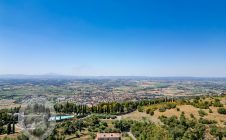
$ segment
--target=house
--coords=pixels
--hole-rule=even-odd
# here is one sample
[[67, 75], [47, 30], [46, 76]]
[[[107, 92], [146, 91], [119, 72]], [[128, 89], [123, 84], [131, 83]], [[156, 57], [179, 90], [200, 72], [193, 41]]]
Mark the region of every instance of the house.
[[121, 140], [121, 134], [119, 133], [97, 133], [96, 138], [95, 140]]

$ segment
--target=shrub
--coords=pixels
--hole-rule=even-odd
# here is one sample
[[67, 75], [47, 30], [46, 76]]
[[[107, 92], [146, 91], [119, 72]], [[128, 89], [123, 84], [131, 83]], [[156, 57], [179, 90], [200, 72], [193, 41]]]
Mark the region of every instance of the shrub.
[[202, 118], [200, 118], [199, 121], [199, 123], [206, 124], [216, 124], [218, 122], [214, 120], [209, 120]]
[[214, 112], [210, 109], [209, 108], [209, 113], [213, 113]]
[[150, 111], [149, 113], [152, 117], [154, 115], [154, 111]]
[[180, 111], [180, 108], [177, 108], [177, 111]]
[[168, 136], [170, 135], [169, 132], [164, 128], [159, 126], [152, 123], [142, 122], [137, 122], [133, 125], [132, 126], [131, 131], [134, 136], [139, 140], [167, 140], [172, 138]]
[[143, 112], [144, 110], [145, 109], [141, 106], [139, 106], [137, 107], [139, 112]]
[[191, 112], [190, 116], [191, 118], [195, 118], [193, 114]]
[[162, 116], [159, 117], [159, 118], [164, 125], [164, 129], [165, 127], [169, 132], [169, 133], [172, 137], [173, 140], [202, 140], [204, 139], [205, 129], [205, 125], [203, 124], [198, 123], [196, 119], [191, 119], [193, 120], [186, 119], [184, 113], [182, 112], [179, 118], [179, 119], [175, 116], [168, 117]]
[[193, 106], [197, 108], [204, 109], [208, 109], [211, 104], [212, 103], [210, 103], [207, 101], [198, 100], [194, 100], [192, 103]]
[[118, 120], [114, 122], [114, 127], [118, 129], [120, 129], [121, 132], [129, 131], [132, 124], [131, 123], [133, 122], [129, 121], [121, 120], [120, 121]]
[[218, 113], [221, 114], [225, 114], [226, 116], [226, 108], [220, 107], [222, 108], [218, 108]]
[[159, 107], [159, 112], [165, 112], [166, 110], [166, 108], [165, 107], [161, 107], [160, 109]]
[[151, 110], [149, 107], [146, 111], [146, 114], [149, 114]]
[[221, 129], [223, 128], [218, 127], [215, 125], [211, 125], [210, 128], [210, 134], [215, 136], [216, 137], [220, 140], [223, 139], [224, 136], [226, 136], [224, 131], [226, 130]]
[[213, 105], [215, 107], [224, 107], [222, 106], [224, 105], [219, 102], [214, 102]]
[[166, 109], [169, 109], [176, 108], [176, 104], [174, 103], [167, 103], [165, 106]]
[[199, 110], [198, 112], [201, 117], [203, 117], [208, 114], [204, 111], [203, 110]]

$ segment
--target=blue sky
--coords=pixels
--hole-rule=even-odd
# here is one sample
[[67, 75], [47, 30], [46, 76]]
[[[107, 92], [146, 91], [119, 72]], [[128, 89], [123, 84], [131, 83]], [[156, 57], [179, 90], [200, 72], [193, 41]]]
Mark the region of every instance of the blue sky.
[[53, 73], [69, 75], [110, 76], [189, 76], [212, 77], [226, 77], [226, 0], [138, 0], [51, 0], [0, 0], [0, 74], [40, 74]]

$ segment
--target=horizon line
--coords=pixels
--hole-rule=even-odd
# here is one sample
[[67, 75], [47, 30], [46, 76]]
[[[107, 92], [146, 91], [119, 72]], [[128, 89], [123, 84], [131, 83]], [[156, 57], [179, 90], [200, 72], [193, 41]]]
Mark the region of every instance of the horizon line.
[[226, 78], [226, 76], [153, 76], [137, 75], [78, 75], [56, 74], [0, 74], [0, 78], [5, 77], [5, 78], [10, 77], [24, 77], [22, 76], [27, 77], [45, 77], [43, 76], [50, 77], [69, 77], [67, 78], [72, 77], [72, 78], [75, 77], [138, 77], [142, 78], [140, 77], [147, 78]]

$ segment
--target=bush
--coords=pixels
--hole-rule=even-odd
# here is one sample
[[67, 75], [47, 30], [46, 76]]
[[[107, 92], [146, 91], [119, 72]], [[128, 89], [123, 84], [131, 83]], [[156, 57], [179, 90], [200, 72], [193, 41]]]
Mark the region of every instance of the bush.
[[222, 114], [226, 115], [226, 108], [221, 107], [221, 108], [218, 109], [218, 113], [221, 114]]
[[210, 134], [213, 135], [220, 140], [224, 139], [222, 138], [226, 136], [225, 131], [226, 130], [221, 129], [223, 128], [218, 127], [215, 125], [211, 125], [210, 128]]
[[134, 125], [132, 125], [131, 131], [134, 136], [139, 140], [166, 140], [173, 139], [170, 136], [169, 132], [164, 128], [154, 124], [155, 123], [139, 122], [135, 122]]
[[114, 122], [114, 127], [118, 129], [120, 129], [121, 132], [129, 131], [132, 124], [132, 122], [131, 121], [121, 120], [120, 121], [118, 120]]
[[216, 102], [216, 100], [213, 104], [214, 107], [223, 107], [223, 104], [219, 103], [221, 102], [219, 101]]
[[193, 114], [191, 112], [190, 116], [191, 118], [195, 118]]
[[208, 114], [204, 111], [203, 110], [199, 110], [198, 112], [201, 117], [203, 117]]
[[177, 111], [180, 111], [180, 108], [177, 108]]
[[176, 104], [174, 103], [167, 103], [165, 106], [166, 109], [169, 109], [176, 108]]
[[137, 107], [139, 112], [143, 112], [144, 110], [145, 109], [141, 106], [139, 106]]
[[199, 123], [206, 124], [216, 124], [218, 122], [214, 120], [209, 120], [202, 118], [200, 118], [199, 121]]
[[159, 107], [159, 112], [165, 112], [166, 110], [166, 108], [165, 107], [161, 107], [160, 109]]
[[209, 113], [213, 113], [214, 112], [210, 109], [209, 108]]
[[149, 107], [147, 110], [146, 108], [146, 114], [149, 114], [151, 110]]
[[152, 117], [154, 115], [154, 111], [150, 111], [149, 113]]
[[89, 134], [93, 140], [94, 138], [95, 140], [96, 134], [94, 132], [90, 132]]
[[173, 138], [171, 139], [176, 140], [202, 140], [204, 139], [205, 129], [205, 125], [203, 124], [198, 123], [196, 119], [191, 119], [193, 120], [186, 119], [184, 113], [182, 112], [179, 118], [179, 119], [175, 116], [168, 117], [164, 116], [160, 116], [159, 119], [160, 119], [162, 123], [163, 121], [164, 127], [162, 128], [166, 128], [170, 134]]
[[197, 108], [204, 109], [208, 109], [211, 104], [211, 103], [207, 101], [197, 100], [195, 99], [192, 103], [193, 106]]

